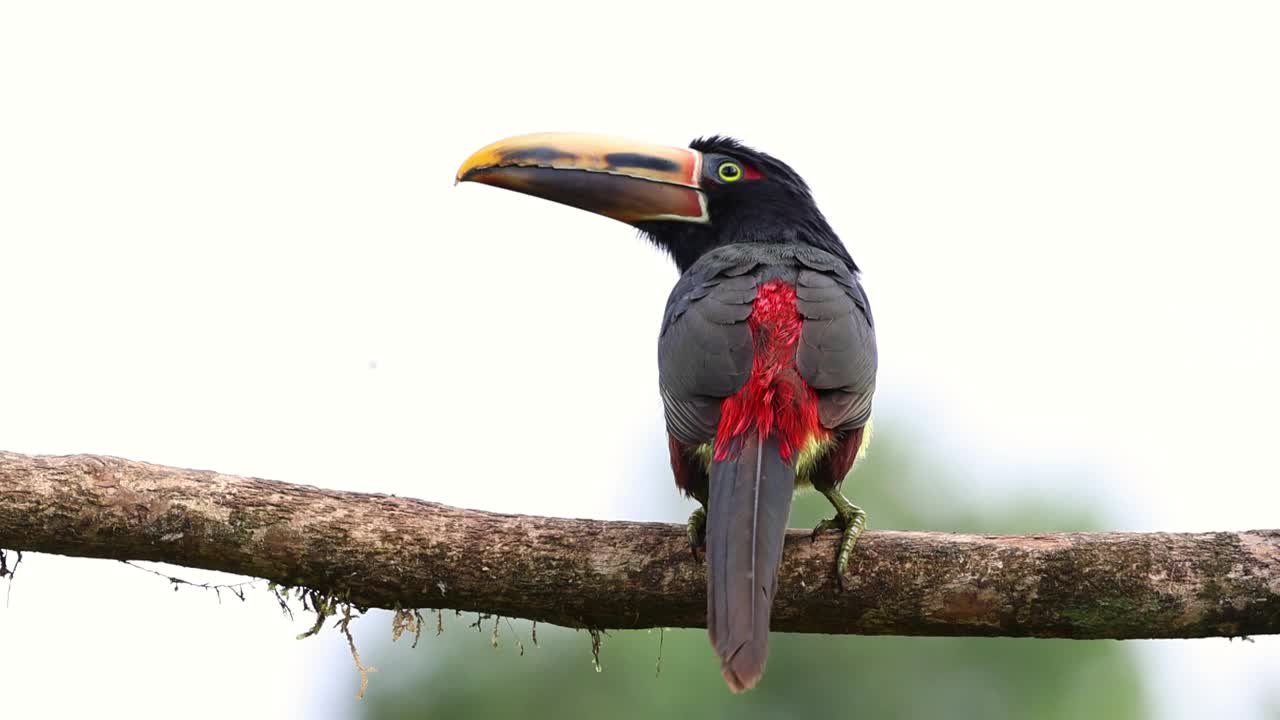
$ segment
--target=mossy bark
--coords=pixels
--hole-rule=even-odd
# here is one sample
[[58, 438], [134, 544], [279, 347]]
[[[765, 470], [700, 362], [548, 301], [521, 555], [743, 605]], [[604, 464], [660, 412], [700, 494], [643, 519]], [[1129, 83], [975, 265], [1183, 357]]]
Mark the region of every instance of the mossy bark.
[[[352, 493], [99, 456], [44, 457], [0, 452], [0, 548], [102, 558], [158, 561], [262, 577], [283, 585], [312, 588], [364, 607], [454, 609], [528, 618], [575, 628], [703, 627], [705, 608], [704, 566], [693, 561], [683, 526], [494, 514], [394, 496]], [[788, 534], [772, 625], [779, 631], [915, 635], [988, 635], [1081, 638], [1175, 638], [1280, 633], [1280, 530], [1186, 534], [1081, 533], [1015, 536], [869, 531], [860, 540], [842, 589], [833, 572], [838, 533], [827, 534], [811, 542], [807, 531]]]

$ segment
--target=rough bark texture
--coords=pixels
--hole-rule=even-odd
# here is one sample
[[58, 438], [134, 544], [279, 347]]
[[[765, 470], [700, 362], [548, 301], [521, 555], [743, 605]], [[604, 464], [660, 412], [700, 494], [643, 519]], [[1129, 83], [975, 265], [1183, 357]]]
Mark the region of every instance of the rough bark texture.
[[[692, 561], [683, 526], [534, 517], [466, 510], [395, 496], [361, 494], [94, 456], [42, 457], [0, 452], [0, 548], [103, 558], [151, 560], [237, 573], [339, 594], [360, 607], [456, 608], [588, 628], [704, 626], [705, 567]], [[991, 635], [1084, 638], [1159, 638], [1255, 635], [1280, 632], [1280, 530], [1194, 534], [1075, 533], [1008, 537], [911, 532], [867, 532], [858, 546], [843, 590], [833, 575], [834, 532], [811, 543], [806, 531], [788, 535], [773, 620], [776, 631], [918, 635]]]

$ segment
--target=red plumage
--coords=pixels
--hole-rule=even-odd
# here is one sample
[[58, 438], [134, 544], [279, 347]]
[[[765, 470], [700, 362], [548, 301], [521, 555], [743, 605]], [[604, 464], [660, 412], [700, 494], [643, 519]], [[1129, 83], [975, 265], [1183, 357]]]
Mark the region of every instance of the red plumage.
[[715, 461], [724, 461], [734, 454], [740, 438], [754, 430], [761, 439], [777, 434], [782, 460], [789, 462], [811, 437], [826, 438], [830, 434], [819, 422], [816, 393], [800, 376], [796, 369], [795, 354], [804, 321], [796, 307], [796, 291], [791, 285], [776, 279], [760, 285], [748, 322], [754, 347], [751, 376], [737, 393], [723, 401], [715, 443]]

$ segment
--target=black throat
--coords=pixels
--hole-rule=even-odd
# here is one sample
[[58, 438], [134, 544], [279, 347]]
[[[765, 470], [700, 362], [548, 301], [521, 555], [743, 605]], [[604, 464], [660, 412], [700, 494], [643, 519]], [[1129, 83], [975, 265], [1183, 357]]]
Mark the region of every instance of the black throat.
[[858, 273], [858, 267], [839, 238], [818, 210], [810, 202], [807, 208], [798, 208], [790, 203], [762, 202], [757, 204], [733, 203], [718, 210], [713, 202], [711, 211], [712, 223], [704, 225], [672, 221], [639, 223], [637, 227], [648, 239], [669, 254], [682, 274], [707, 252], [726, 245], [748, 243], [775, 244], [807, 244], [825, 251], [844, 262], [851, 272]]

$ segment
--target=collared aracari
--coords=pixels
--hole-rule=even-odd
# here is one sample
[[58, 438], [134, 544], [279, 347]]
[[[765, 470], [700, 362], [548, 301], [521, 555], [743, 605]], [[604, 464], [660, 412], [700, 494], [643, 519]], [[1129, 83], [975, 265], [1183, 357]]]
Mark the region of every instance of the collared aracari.
[[704, 545], [708, 569], [707, 626], [727, 684], [736, 692], [753, 687], [764, 673], [768, 629], [793, 489], [810, 484], [832, 502], [836, 516], [819, 524], [813, 533], [835, 528], [843, 533], [834, 570], [842, 579], [867, 515], [843, 496], [839, 487], [868, 440], [877, 358], [872, 315], [855, 263], [816, 205], [806, 184], [787, 164], [724, 136], [695, 140], [689, 148], [663, 147], [600, 136], [550, 133], [513, 137], [482, 148], [465, 161], [455, 178], [514, 190], [601, 214], [631, 224], [672, 257], [681, 274], [666, 304], [658, 342], [659, 382], [676, 485], [702, 505], [689, 519], [689, 536], [695, 552]]

